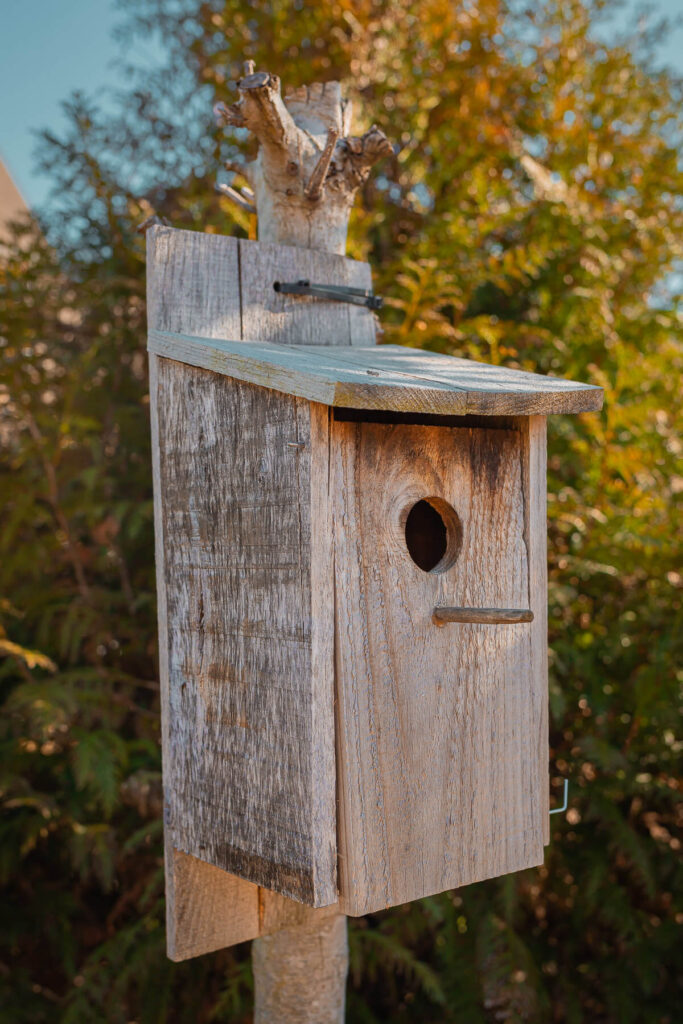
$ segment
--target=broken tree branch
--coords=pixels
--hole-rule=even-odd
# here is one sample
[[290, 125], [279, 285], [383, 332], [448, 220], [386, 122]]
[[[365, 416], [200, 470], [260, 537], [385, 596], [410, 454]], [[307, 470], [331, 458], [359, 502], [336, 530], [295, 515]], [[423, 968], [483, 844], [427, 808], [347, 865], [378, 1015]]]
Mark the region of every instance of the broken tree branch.
[[215, 186], [217, 192], [224, 196], [241, 208], [251, 214], [256, 214], [256, 206], [246, 198], [237, 190], [232, 187], [222, 183], [220, 183]]
[[[251, 163], [247, 162], [239, 162], [230, 160], [226, 160], [224, 166], [226, 170], [240, 176], [242, 178], [251, 186], [253, 179], [253, 173], [251, 169]], [[249, 189], [253, 198], [253, 189]]]
[[282, 147], [286, 146], [290, 136], [295, 132], [295, 125], [280, 96], [280, 78], [265, 72], [256, 72], [241, 79], [237, 84], [241, 97], [239, 105], [244, 124], [262, 144], [269, 142]]
[[214, 105], [213, 110], [214, 116], [219, 126], [245, 127], [244, 120], [237, 104], [228, 107], [224, 102], [219, 102]]
[[327, 140], [324, 148], [307, 184], [303, 190], [308, 199], [312, 201], [318, 201], [321, 197], [323, 193], [323, 184], [329, 168], [339, 134], [336, 128], [328, 128]]

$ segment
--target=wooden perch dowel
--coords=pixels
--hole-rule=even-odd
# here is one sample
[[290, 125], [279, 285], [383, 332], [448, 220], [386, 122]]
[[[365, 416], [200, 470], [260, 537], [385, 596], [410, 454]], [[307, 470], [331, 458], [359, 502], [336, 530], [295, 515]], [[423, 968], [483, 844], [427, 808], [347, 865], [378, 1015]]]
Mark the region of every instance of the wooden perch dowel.
[[[252, 187], [257, 214], [259, 240], [317, 249], [344, 254], [349, 214], [358, 188], [364, 183], [374, 163], [393, 152], [393, 148], [383, 132], [374, 125], [361, 137], [350, 136], [351, 104], [342, 97], [339, 82], [316, 83], [297, 89], [282, 98], [279, 76], [263, 71], [255, 71], [253, 61], [246, 61], [244, 67], [245, 74], [237, 83], [240, 99], [234, 104], [217, 103], [213, 110], [219, 125], [248, 129], [260, 144], [256, 159], [246, 164], [227, 164], [227, 168], [243, 175]], [[223, 188], [223, 192], [240, 206], [244, 203]]]
[[450, 623], [470, 623], [494, 625], [501, 624], [531, 623], [534, 618], [533, 611], [526, 609], [508, 609], [453, 607], [434, 608], [433, 621], [440, 626]]

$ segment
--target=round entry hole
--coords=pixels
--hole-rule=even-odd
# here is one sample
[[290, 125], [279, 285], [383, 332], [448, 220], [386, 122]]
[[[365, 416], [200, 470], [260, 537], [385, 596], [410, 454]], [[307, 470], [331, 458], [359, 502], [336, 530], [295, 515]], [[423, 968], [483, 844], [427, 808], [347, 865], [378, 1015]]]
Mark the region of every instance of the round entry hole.
[[414, 563], [425, 572], [436, 573], [445, 572], [454, 564], [459, 554], [462, 541], [462, 529], [459, 517], [453, 508], [445, 501], [437, 497], [429, 497], [420, 500], [409, 509], [405, 522], [405, 538], [408, 551]]

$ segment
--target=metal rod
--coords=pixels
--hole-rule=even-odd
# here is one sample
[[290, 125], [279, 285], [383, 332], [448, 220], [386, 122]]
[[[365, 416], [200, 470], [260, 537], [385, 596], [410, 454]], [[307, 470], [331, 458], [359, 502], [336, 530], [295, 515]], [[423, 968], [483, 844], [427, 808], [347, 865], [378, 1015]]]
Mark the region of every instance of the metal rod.
[[564, 778], [564, 785], [563, 804], [559, 807], [553, 809], [549, 811], [549, 814], [554, 814], [561, 813], [567, 810], [568, 804], [568, 779]]
[[312, 283], [308, 280], [300, 280], [296, 282], [285, 282], [275, 281], [273, 285], [275, 291], [279, 293], [297, 295], [302, 295], [336, 300], [367, 307], [371, 309], [379, 309], [382, 305], [382, 298], [368, 290], [350, 287]]
[[527, 623], [533, 621], [534, 616], [532, 611], [527, 609], [468, 608], [464, 607], [443, 607], [433, 609], [433, 621], [438, 625], [444, 625], [448, 623], [473, 623], [494, 625], [499, 624], [508, 624]]

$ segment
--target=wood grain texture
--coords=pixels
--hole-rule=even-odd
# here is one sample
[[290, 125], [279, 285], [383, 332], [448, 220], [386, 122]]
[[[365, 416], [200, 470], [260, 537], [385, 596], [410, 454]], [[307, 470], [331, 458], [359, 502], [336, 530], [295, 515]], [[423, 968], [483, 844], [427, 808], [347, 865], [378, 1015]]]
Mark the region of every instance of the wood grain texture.
[[[332, 604], [331, 537], [324, 537], [326, 520], [316, 517], [316, 537], [322, 537], [324, 549], [314, 550], [311, 523], [311, 458], [310, 407], [306, 402], [163, 359], [158, 367], [160, 468], [168, 629], [168, 657], [172, 788], [167, 795], [175, 848], [249, 880], [318, 907], [336, 902], [333, 730]], [[311, 572], [315, 564], [319, 598], [313, 608]], [[327, 480], [326, 465], [318, 471]]]
[[284, 346], [217, 339], [210, 340], [149, 330], [148, 347], [151, 352], [193, 366], [199, 366], [232, 378], [329, 406], [348, 403], [353, 406], [384, 410], [397, 406], [422, 412], [426, 409], [433, 414], [464, 412], [466, 402], [464, 393], [439, 382], [432, 387], [395, 373], [384, 374], [381, 381], [369, 376], [366, 370], [337, 365], [333, 355], [311, 355], [307, 346]]
[[[576, 412], [599, 409], [602, 404], [602, 388], [422, 352], [416, 357], [413, 350], [396, 346], [376, 346], [372, 349], [327, 349], [323, 347], [267, 344], [226, 339], [203, 339], [181, 334], [150, 330], [148, 344], [150, 351], [191, 365], [200, 366], [233, 378], [334, 407], [435, 415], [520, 415]], [[400, 367], [414, 367], [417, 361], [422, 366], [422, 374], [407, 372]]]
[[283, 928], [291, 928], [306, 927], [325, 920], [329, 917], [339, 913], [338, 904], [320, 908], [313, 908], [272, 891], [261, 887], [259, 891], [259, 935], [273, 934]]
[[166, 851], [167, 906], [173, 908], [167, 919], [167, 951], [170, 959], [180, 961], [252, 939], [260, 933], [258, 887], [220, 869], [181, 852], [168, 845]]
[[[431, 388], [440, 385], [463, 392], [464, 406], [463, 413], [468, 415], [505, 416], [597, 411], [603, 407], [603, 389], [597, 386], [528, 372], [404, 346], [382, 345], [375, 348], [336, 352], [335, 359], [339, 366], [355, 367], [380, 378], [376, 382], [381, 385], [384, 375], [400, 374], [406, 384]], [[340, 389], [338, 405], [347, 404]]]
[[[448, 813], [437, 820], [447, 824], [439, 838], [444, 850], [443, 876], [446, 879], [451, 865], [460, 858], [466, 870], [483, 868], [480, 853], [467, 854], [466, 837], [452, 834], [456, 814], [464, 807], [464, 794], [474, 784], [474, 798], [469, 812], [473, 813], [486, 804], [485, 794], [475, 785], [491, 769], [491, 751], [495, 743], [508, 749], [515, 746], [508, 729], [492, 712], [492, 690], [497, 686], [504, 693], [506, 710], [511, 709], [515, 722], [526, 714], [527, 720], [523, 730], [526, 743], [529, 735], [536, 736], [535, 778], [534, 767], [523, 761], [528, 775], [517, 798], [513, 792], [504, 791], [504, 797], [501, 795], [500, 773], [494, 774], [494, 794], [488, 804], [510, 803], [503, 825], [495, 826], [499, 831], [483, 837], [488, 854], [484, 857], [491, 874], [498, 874], [489, 846], [503, 843], [503, 860], [499, 859], [500, 873], [514, 869], [506, 865], [525, 859], [528, 850], [537, 843], [535, 839], [506, 838], [501, 830], [512, 819], [524, 821], [524, 832], [531, 814], [528, 801], [533, 797], [542, 804], [541, 821], [547, 837], [548, 817], [547, 658], [546, 657], [545, 419], [543, 416], [494, 422], [514, 428], [512, 435], [522, 440], [518, 465], [524, 482], [523, 531], [528, 567], [526, 596], [513, 599], [509, 593], [495, 593], [486, 597], [486, 602], [534, 608], [535, 618], [531, 625], [501, 626], [501, 631], [520, 636], [520, 631], [528, 631], [530, 668], [518, 671], [517, 681], [531, 686], [531, 697], [528, 700], [526, 692], [516, 692], [510, 681], [509, 665], [517, 664], [520, 668], [524, 652], [520, 653], [522, 645], [513, 651], [506, 646], [495, 652], [482, 642], [476, 631], [496, 632], [496, 626], [450, 625], [445, 630], [430, 624], [431, 631], [447, 640], [453, 661], [443, 663], [461, 673], [460, 689], [467, 695], [475, 687], [471, 658], [473, 650], [488, 681], [484, 698], [476, 694], [473, 702], [462, 700], [446, 709], [456, 723], [447, 738], [439, 737], [440, 751], [448, 741], [456, 754], [466, 752], [468, 742], [475, 758], [469, 781], [462, 781], [460, 796], [457, 798], [447, 789], [442, 810]], [[196, 955], [259, 935], [272, 934], [282, 928], [316, 927], [325, 915], [335, 914], [340, 906], [313, 909], [206, 864], [204, 861], [180, 852], [174, 847], [173, 821], [166, 829], [167, 911], [168, 914], [169, 953], [176, 960]], [[231, 267], [230, 274], [238, 273], [230, 255], [231, 246], [214, 242], [217, 236], [194, 235], [192, 232], [174, 232], [172, 229], [155, 228], [148, 235], [150, 245], [150, 291], [175, 292], [180, 301], [161, 304], [150, 294], [150, 333], [167, 346], [175, 343], [173, 338], [169, 342], [168, 334], [185, 334], [195, 338], [212, 338], [215, 344], [206, 345], [207, 358], [219, 361], [219, 365], [209, 364], [223, 375], [228, 359], [243, 358], [252, 345], [242, 342], [242, 312], [238, 301], [239, 322], [235, 316], [235, 282], [239, 277], [223, 276], [223, 270], [218, 276], [221, 285], [199, 300], [206, 288], [203, 279], [215, 277], [216, 263]], [[362, 805], [363, 818], [355, 833], [361, 844], [367, 840], [367, 834], [386, 818], [388, 808], [392, 813], [398, 808], [395, 820], [403, 822], [402, 814], [412, 801], [420, 800], [420, 781], [415, 774], [411, 775], [411, 766], [415, 769], [418, 744], [409, 743], [409, 755], [402, 748], [407, 713], [413, 714], [409, 701], [419, 699], [413, 693], [394, 706], [389, 700], [391, 714], [383, 718], [378, 736], [371, 730], [379, 725], [377, 715], [381, 705], [374, 706], [379, 694], [383, 699], [391, 692], [392, 681], [380, 672], [378, 687], [373, 676], [372, 688], [361, 689], [355, 701], [355, 711], [344, 717], [350, 723], [347, 736], [339, 738], [339, 749], [355, 740], [368, 763], [363, 767], [361, 782], [364, 787], [379, 778], [379, 791], [386, 806], [377, 810], [372, 803]], [[374, 564], [369, 552], [372, 541], [359, 545], [352, 534], [341, 541], [337, 533], [337, 559], [345, 544], [349, 553], [350, 564], [360, 555], [362, 564], [350, 573], [350, 589], [356, 586], [358, 596], [354, 609], [347, 601], [348, 618], [352, 610], [357, 615], [360, 640], [365, 644], [363, 657], [373, 669], [379, 664], [383, 672], [387, 665], [382, 661], [386, 636], [392, 636], [391, 602], [386, 610], [377, 595], [389, 571], [382, 565], [382, 558], [374, 556]], [[336, 434], [330, 439], [330, 410], [324, 405], [311, 405], [308, 426], [311, 451], [304, 450], [304, 456], [311, 459], [309, 467], [310, 505], [311, 505], [311, 543], [321, 545], [320, 567], [329, 556], [329, 487], [335, 488], [341, 466], [349, 459], [338, 450]], [[349, 869], [345, 868], [345, 851], [340, 847], [341, 885], [344, 893], [342, 905], [345, 912], [359, 913], [376, 908], [367, 903], [366, 895], [371, 890], [364, 884], [370, 873], [378, 907], [386, 905], [387, 890], [390, 892], [391, 903], [400, 901], [395, 894], [402, 888], [396, 884], [396, 875], [406, 871], [407, 858], [410, 858], [410, 841], [416, 850], [417, 828], [408, 833], [409, 843], [398, 853], [380, 832], [374, 847], [368, 846], [363, 855], [374, 858], [378, 849], [381, 858], [368, 868], [368, 861], [356, 873], [355, 890], [348, 885]], [[291, 380], [301, 372], [310, 372], [311, 356], [321, 372], [330, 373], [330, 358], [339, 373], [348, 375], [356, 394], [376, 395], [373, 382], [364, 380], [375, 376], [375, 353], [348, 347], [331, 352], [325, 345], [307, 346], [303, 371], [301, 360], [292, 372], [290, 363], [284, 363]], [[397, 359], [391, 353], [393, 347], [383, 346], [380, 351], [391, 356], [379, 371], [395, 379], [397, 389], [422, 395], [426, 390], [437, 392], [456, 389], [443, 381], [441, 367], [430, 369], [433, 379], [423, 379], [424, 366], [413, 361], [411, 350], [399, 349]], [[328, 669], [324, 667], [329, 656], [329, 620], [311, 638], [310, 656], [313, 680], [325, 680]], [[165, 537], [157, 508], [157, 577], [165, 582], [159, 585], [160, 639], [168, 637], [165, 604], [166, 601]], [[492, 745], [488, 751], [469, 738], [472, 715], [467, 709], [471, 706], [476, 710], [482, 701], [486, 714], [476, 720], [484, 723], [484, 733], [490, 729]], [[518, 393], [509, 398], [505, 383], [499, 380], [493, 389], [493, 403], [500, 415], [520, 411]], [[164, 666], [164, 651], [160, 650], [160, 669], [162, 678], [162, 726], [168, 751], [170, 734], [168, 668]], [[326, 748], [315, 751], [314, 763], [319, 769], [319, 778], [324, 777], [329, 769], [333, 731], [315, 728], [315, 735], [322, 737]], [[158, 423], [154, 423], [158, 406], [156, 388], [160, 358], [153, 353], [150, 356], [153, 435], [158, 436]], [[432, 602], [431, 609], [438, 604], [480, 603], [480, 596], [443, 591]], [[384, 766], [391, 764], [387, 751], [396, 758], [403, 775], [393, 789], [393, 797], [390, 786], [385, 799], [382, 789], [388, 771]], [[325, 584], [325, 572], [316, 575], [318, 562], [311, 569], [310, 586], [311, 600], [321, 600]], [[278, 316], [282, 316], [281, 326], [287, 324], [288, 313], [277, 315], [274, 322], [272, 310], [261, 321], [255, 320], [255, 330], [273, 331]], [[366, 625], [367, 608], [379, 607], [379, 619], [386, 619], [386, 628]], [[429, 709], [435, 702], [417, 708], [416, 722], [428, 734]], [[189, 281], [183, 270], [190, 246], [195, 251], [191, 262], [204, 264], [195, 274], [192, 270]], [[578, 385], [592, 394], [579, 400], [597, 408], [603, 397], [594, 393], [600, 390]], [[345, 627], [338, 613], [337, 645], [345, 629], [343, 646], [347, 647], [351, 637], [348, 624]], [[351, 813], [360, 799], [360, 794], [347, 793], [345, 786], [341, 804], [347, 803]], [[367, 424], [344, 423], [331, 426], [335, 433], [339, 428], [355, 431], [367, 429]], [[167, 794], [172, 787], [170, 767], [167, 756], [164, 762], [165, 789]], [[466, 390], [461, 395], [460, 415], [472, 414]], [[382, 481], [382, 489], [385, 484], [386, 473], [378, 471], [372, 490], [378, 502], [380, 498], [377, 479]], [[375, 717], [366, 733], [354, 722], [366, 720], [371, 709]], [[241, 346], [233, 355], [233, 349], [226, 355], [223, 338], [235, 338], [234, 344]], [[180, 363], [161, 362], [174, 367], [178, 375], [194, 374]], [[155, 443], [155, 495], [159, 485], [158, 443]], [[419, 667], [431, 664], [424, 650], [421, 653], [407, 652], [419, 659]], [[191, 348], [186, 362], [192, 364], [198, 343], [190, 338]], [[331, 479], [328, 479], [329, 455], [332, 446], [335, 464]], [[443, 575], [442, 583], [460, 568], [465, 551], [453, 569]], [[519, 757], [523, 756], [513, 750], [513, 769], [520, 774]], [[343, 822], [340, 822], [340, 840], [344, 843], [349, 832]], [[411, 564], [411, 571], [428, 580], [440, 579], [423, 573]], [[312, 797], [311, 814], [320, 814], [320, 804]], [[335, 513], [347, 502], [347, 491], [343, 491]], [[159, 245], [154, 235], [157, 231], [169, 233]], [[497, 669], [499, 654], [507, 667], [501, 674]], [[429, 865], [421, 866], [421, 882], [427, 877]], [[443, 477], [443, 466], [435, 469], [433, 479]], [[407, 778], [410, 784], [399, 798], [401, 784]], [[337, 586], [343, 586], [338, 563], [336, 572]], [[475, 841], [482, 839], [482, 825], [477, 826]], [[280, 346], [270, 346], [266, 362]], [[496, 740], [495, 730], [503, 730], [505, 738]], [[315, 273], [297, 273], [297, 275], [318, 279]], [[431, 794], [426, 802], [434, 811], [434, 798]], [[465, 834], [472, 824], [465, 813]], [[284, 329], [284, 345], [289, 344], [288, 328]], [[362, 287], [369, 287], [365, 281], [348, 281]], [[301, 458], [302, 448], [292, 449], [297, 459]], [[314, 888], [318, 881], [315, 866], [312, 873]], [[170, 265], [160, 269], [154, 266], [157, 261]], [[173, 348], [163, 348], [164, 355], [172, 355]], [[463, 642], [454, 643], [454, 636], [465, 637]], [[547, 392], [543, 392], [544, 409], [547, 408]], [[535, 837], [539, 836], [536, 824], [531, 827]], [[350, 459], [355, 466], [358, 463], [357, 453]], [[402, 362], [407, 351], [411, 363]], [[436, 710], [446, 704], [442, 696]], [[311, 300], [301, 300], [305, 305], [313, 305]], [[323, 792], [313, 783], [313, 792]], [[319, 392], [310, 394], [318, 402]], [[526, 407], [536, 409], [534, 400]], [[451, 881], [436, 888], [450, 887]], [[346, 283], [330, 278], [330, 283]], [[480, 463], [490, 466], [490, 458]], [[341, 388], [339, 394], [342, 400], [346, 399]], [[363, 664], [357, 679], [362, 679]], [[254, 383], [266, 383], [263, 377]], [[358, 789], [360, 779], [353, 780]], [[226, 288], [226, 279], [233, 284]], [[486, 560], [480, 551], [477, 557]], [[298, 358], [291, 349], [288, 354]], [[317, 540], [312, 536], [318, 530]]]
[[[147, 313], [149, 329], [190, 330], [193, 334], [208, 337], [240, 331], [238, 252], [236, 240], [155, 226], [147, 231]], [[259, 935], [258, 887], [177, 851], [172, 825], [167, 821], [164, 828], [167, 951], [170, 958], [181, 961]], [[158, 418], [159, 414], [158, 374], [159, 358], [151, 353], [149, 359], [157, 593], [163, 773], [166, 809], [173, 789], [173, 761], [171, 756], [170, 703], [168, 660], [168, 631]]]
[[547, 535], [547, 483], [546, 479], [547, 447], [546, 418], [540, 416], [520, 419], [517, 426], [526, 438], [524, 459], [525, 531], [529, 556], [529, 605], [537, 611], [531, 628], [532, 648], [532, 720], [537, 723], [537, 739], [539, 774], [538, 780], [545, 845], [550, 842], [549, 802], [550, 797], [549, 780], [548, 638]]
[[[242, 338], [285, 344], [331, 346], [374, 345], [376, 336], [376, 318], [369, 309], [341, 302], [279, 294], [272, 288], [275, 281], [295, 281], [307, 279], [315, 283], [342, 285], [367, 289], [372, 289], [370, 265], [333, 253], [270, 243], [239, 240], [242, 307]], [[233, 338], [238, 335], [226, 333], [222, 337]]]
[[[338, 822], [341, 905], [347, 914], [358, 915], [543, 862], [543, 828], [538, 780], [539, 708], [532, 703], [531, 624], [492, 626], [467, 624], [440, 629], [431, 622], [434, 606], [524, 607], [529, 599], [529, 575], [522, 487], [526, 437], [518, 431], [335, 422], [332, 433], [335, 533]], [[405, 516], [414, 503], [428, 496], [448, 501], [462, 520], [462, 547], [456, 564], [444, 573], [425, 573], [411, 561], [404, 541]]]
[[[337, 904], [336, 774], [334, 727], [334, 569], [333, 507], [329, 499], [331, 415], [328, 407], [297, 401], [297, 405], [304, 410], [309, 448], [296, 456], [301, 466], [309, 459], [308, 478], [300, 468], [297, 483], [300, 505], [307, 505], [307, 512], [301, 514], [301, 522], [306, 523], [310, 532], [310, 556], [307, 584], [309, 588], [306, 627], [310, 633], [310, 675], [307, 681], [310, 691], [310, 718], [308, 723], [311, 773], [306, 794], [310, 801], [309, 815], [312, 826], [312, 891], [322, 895], [317, 900], [307, 899], [306, 903], [319, 907]], [[303, 558], [300, 554], [300, 572], [304, 572]]]
[[163, 226], [154, 226], [147, 231], [147, 267], [148, 327], [154, 330], [184, 332], [207, 338], [241, 338], [238, 251], [237, 238], [179, 230]]

